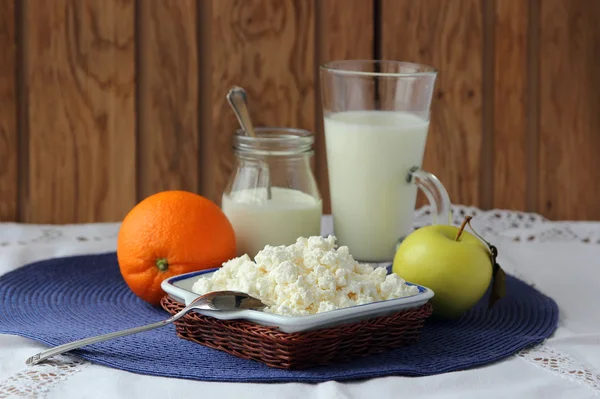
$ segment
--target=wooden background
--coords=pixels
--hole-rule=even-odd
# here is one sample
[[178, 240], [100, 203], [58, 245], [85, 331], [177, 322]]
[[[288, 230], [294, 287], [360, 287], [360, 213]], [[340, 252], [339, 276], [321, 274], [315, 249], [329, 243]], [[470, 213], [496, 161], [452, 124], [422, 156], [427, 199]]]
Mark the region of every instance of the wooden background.
[[318, 63], [334, 59], [385, 58], [431, 64], [440, 69], [424, 166], [444, 181], [453, 202], [485, 208], [506, 208], [538, 212], [552, 219], [600, 219], [600, 73], [596, 58], [600, 51], [600, 0], [98, 0], [0, 0], [0, 220], [9, 222], [62, 223], [120, 220], [137, 201], [154, 192], [171, 188], [196, 191], [218, 202], [231, 167], [230, 135], [237, 123], [224, 98], [231, 85], [243, 85], [248, 91], [256, 124], [297, 126], [317, 133], [316, 174], [329, 211], [326, 163], [319, 108]]

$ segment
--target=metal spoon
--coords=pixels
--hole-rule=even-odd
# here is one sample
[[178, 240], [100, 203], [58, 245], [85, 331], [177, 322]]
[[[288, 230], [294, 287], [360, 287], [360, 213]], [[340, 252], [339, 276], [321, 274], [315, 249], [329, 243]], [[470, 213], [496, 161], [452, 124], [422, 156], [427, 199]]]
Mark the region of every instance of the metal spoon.
[[226, 311], [250, 309], [260, 310], [267, 306], [262, 301], [243, 292], [231, 291], [217, 291], [208, 293], [197, 298], [180, 311], [168, 319], [154, 323], [98, 336], [83, 339], [55, 347], [39, 353], [25, 360], [27, 365], [35, 365], [53, 356], [79, 348], [83, 346], [149, 330], [164, 326], [177, 320], [193, 309]]
[[238, 86], [233, 86], [229, 91], [227, 95], [227, 99], [235, 114], [241, 127], [246, 133], [248, 135], [252, 137], [256, 137], [256, 133], [255, 133], [248, 109], [247, 104], [247, 96], [246, 91], [242, 88]]
[[[240, 125], [247, 135], [253, 137], [257, 137], [251, 120], [247, 105], [248, 104], [246, 91], [242, 88], [238, 86], [233, 86], [227, 94], [227, 99], [237, 118]], [[267, 164], [267, 199], [271, 199], [271, 187], [269, 173]]]

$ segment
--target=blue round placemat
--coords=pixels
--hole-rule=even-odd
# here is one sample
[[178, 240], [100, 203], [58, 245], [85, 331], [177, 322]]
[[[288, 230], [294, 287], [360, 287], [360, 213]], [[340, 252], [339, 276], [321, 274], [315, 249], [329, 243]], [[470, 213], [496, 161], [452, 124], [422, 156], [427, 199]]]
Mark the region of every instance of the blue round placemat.
[[[292, 381], [311, 382], [360, 379], [392, 375], [419, 376], [467, 369], [502, 359], [529, 345], [541, 342], [553, 333], [557, 326], [558, 308], [554, 301], [518, 279], [507, 275], [507, 296], [498, 302], [490, 312], [486, 310], [486, 297], [473, 309], [456, 321], [427, 320], [418, 344], [335, 365], [292, 371], [271, 368], [261, 363], [243, 359], [178, 338], [173, 325], [84, 347], [73, 352], [95, 363], [142, 374], [210, 381], [259, 382], [281, 382]], [[120, 274], [115, 253], [52, 259], [25, 266], [0, 277], [0, 333], [19, 335], [53, 346], [88, 337], [158, 321], [168, 317], [168, 313], [161, 308], [152, 307], [135, 296], [126, 285]]]

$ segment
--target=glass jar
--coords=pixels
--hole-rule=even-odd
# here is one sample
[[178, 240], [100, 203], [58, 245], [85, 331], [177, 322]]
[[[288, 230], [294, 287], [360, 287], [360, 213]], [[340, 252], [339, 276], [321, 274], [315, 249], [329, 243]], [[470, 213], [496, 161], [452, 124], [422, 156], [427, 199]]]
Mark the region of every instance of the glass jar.
[[233, 150], [235, 157], [235, 164], [222, 198], [222, 209], [232, 224], [236, 235], [238, 257], [246, 253], [252, 258], [267, 245], [277, 246], [294, 244], [299, 237], [319, 236], [321, 231], [322, 201], [315, 178], [310, 165], [314, 152], [312, 148], [314, 137], [312, 133], [302, 129], [267, 127], [255, 128], [256, 137], [247, 136], [242, 130], [236, 131], [233, 137]]

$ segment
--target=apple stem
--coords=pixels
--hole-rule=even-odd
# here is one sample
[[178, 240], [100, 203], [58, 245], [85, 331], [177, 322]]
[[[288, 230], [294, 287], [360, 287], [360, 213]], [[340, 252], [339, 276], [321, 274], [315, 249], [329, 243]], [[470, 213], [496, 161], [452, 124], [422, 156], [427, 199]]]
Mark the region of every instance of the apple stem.
[[464, 230], [466, 226], [472, 218], [471, 216], [465, 216], [465, 218], [460, 227], [455, 239], [455, 241], [458, 241]]

